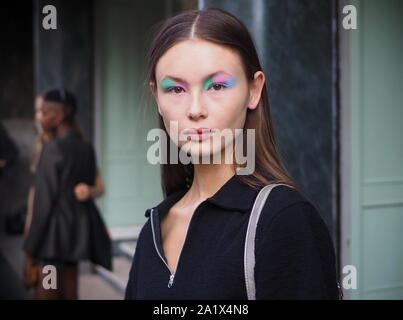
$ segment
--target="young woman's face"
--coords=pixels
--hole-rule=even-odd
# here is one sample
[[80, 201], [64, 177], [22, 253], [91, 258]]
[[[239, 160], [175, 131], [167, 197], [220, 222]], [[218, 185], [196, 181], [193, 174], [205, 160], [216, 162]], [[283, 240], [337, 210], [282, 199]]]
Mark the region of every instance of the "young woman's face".
[[41, 96], [36, 98], [35, 105], [35, 121], [41, 128], [44, 132], [48, 132], [54, 130], [60, 122], [63, 117], [63, 114], [61, 106], [58, 103], [45, 101]]
[[[260, 71], [256, 72], [255, 79], [251, 84], [247, 80], [239, 54], [228, 48], [205, 40], [194, 39], [182, 41], [171, 48], [158, 60], [156, 67], [156, 83], [152, 90], [157, 103], [159, 112], [163, 119], [166, 129], [169, 134], [171, 121], [177, 121], [179, 133], [183, 133], [180, 139], [185, 138], [185, 141], [179, 141], [178, 146], [182, 147], [185, 143], [187, 152], [205, 155], [223, 151], [224, 144], [213, 143], [212, 135], [218, 134], [225, 129], [229, 129], [233, 132], [232, 137], [234, 137], [234, 129], [244, 129], [247, 109], [252, 109], [256, 108], [264, 82], [264, 74]], [[210, 128], [214, 131], [209, 133]]]

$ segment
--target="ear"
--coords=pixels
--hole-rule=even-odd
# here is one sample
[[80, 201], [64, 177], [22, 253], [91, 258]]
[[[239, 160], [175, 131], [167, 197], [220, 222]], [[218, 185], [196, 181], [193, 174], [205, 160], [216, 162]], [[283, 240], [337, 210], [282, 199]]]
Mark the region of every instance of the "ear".
[[265, 82], [265, 76], [263, 72], [262, 71], [259, 71], [255, 72], [254, 77], [250, 86], [250, 94], [249, 98], [248, 107], [250, 109], [256, 109], [261, 97], [262, 90]]
[[155, 83], [152, 81], [150, 81], [149, 84], [149, 88], [154, 98], [155, 100], [156, 98], [156, 91], [157, 89]]
[[157, 105], [159, 114], [162, 116], [160, 107], [158, 101], [157, 88], [155, 84], [155, 82], [151, 81], [149, 83], [149, 87], [152, 95]]

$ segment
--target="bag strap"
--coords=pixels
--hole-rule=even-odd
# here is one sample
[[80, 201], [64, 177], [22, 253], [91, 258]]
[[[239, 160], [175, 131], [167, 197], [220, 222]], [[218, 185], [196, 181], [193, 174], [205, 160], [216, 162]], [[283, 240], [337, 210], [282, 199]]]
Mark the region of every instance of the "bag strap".
[[256, 300], [256, 292], [254, 272], [255, 264], [255, 242], [256, 230], [259, 219], [261, 212], [270, 193], [274, 187], [281, 185], [292, 187], [286, 184], [271, 184], [262, 188], [259, 192], [253, 205], [248, 224], [245, 242], [244, 255], [244, 267], [246, 288], [247, 292], [248, 300]]

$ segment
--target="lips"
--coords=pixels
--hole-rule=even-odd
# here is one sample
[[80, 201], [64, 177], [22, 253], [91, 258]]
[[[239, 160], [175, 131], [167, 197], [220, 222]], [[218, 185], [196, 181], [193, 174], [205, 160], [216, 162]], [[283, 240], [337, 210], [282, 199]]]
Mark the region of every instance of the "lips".
[[213, 132], [213, 129], [208, 128], [204, 128], [200, 127], [201, 128], [194, 128], [188, 129], [184, 131], [185, 135], [187, 135], [187, 140], [196, 140], [200, 141], [203, 140], [209, 136], [209, 134]]
[[213, 130], [209, 128], [205, 128], [199, 127], [201, 128], [193, 128], [185, 130], [185, 134], [196, 134], [198, 135], [210, 132]]

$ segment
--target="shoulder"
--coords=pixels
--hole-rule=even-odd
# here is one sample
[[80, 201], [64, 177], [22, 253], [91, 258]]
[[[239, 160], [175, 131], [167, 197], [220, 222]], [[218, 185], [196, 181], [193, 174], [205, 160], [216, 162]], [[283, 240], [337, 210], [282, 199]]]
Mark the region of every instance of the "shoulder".
[[92, 152], [96, 151], [95, 150], [93, 144], [92, 145], [91, 141], [85, 139], [80, 136], [77, 136], [77, 143], [81, 144], [84, 148], [86, 148]]
[[258, 227], [261, 233], [269, 231], [285, 235], [292, 233], [295, 236], [300, 235], [302, 236], [314, 233], [314, 235], [321, 235], [328, 238], [328, 230], [324, 222], [316, 205], [311, 201], [299, 190], [286, 186], [281, 185], [274, 188], [267, 199], [261, 213]]
[[[263, 260], [268, 256], [268, 260], [275, 260], [281, 256], [282, 258], [277, 260], [280, 264], [284, 261], [299, 261], [300, 258], [306, 261], [311, 261], [319, 259], [331, 267], [335, 258], [334, 253], [334, 246], [332, 238], [328, 228], [315, 205], [302, 194], [298, 191], [287, 187], [279, 187], [272, 190], [273, 194], [270, 194], [261, 213], [256, 232], [256, 246], [259, 254], [263, 256]], [[278, 188], [276, 194], [274, 190]]]
[[144, 238], [145, 235], [148, 231], [148, 229], [151, 230], [151, 218], [148, 218], [145, 223], [144, 223], [140, 229], [140, 230], [138, 234], [138, 238], [137, 236], [138, 239]]
[[90, 157], [95, 158], [96, 156], [95, 148], [94, 148], [93, 144], [89, 141], [82, 139], [80, 140], [78, 140], [81, 147], [84, 150], [88, 153]]
[[277, 212], [282, 210], [285, 208], [297, 203], [305, 202], [310, 203], [308, 199], [302, 192], [297, 189], [284, 185], [278, 185], [272, 189], [267, 200], [265, 204], [264, 209], [268, 209], [269, 206], [271, 210]]

